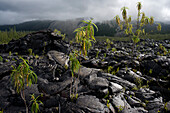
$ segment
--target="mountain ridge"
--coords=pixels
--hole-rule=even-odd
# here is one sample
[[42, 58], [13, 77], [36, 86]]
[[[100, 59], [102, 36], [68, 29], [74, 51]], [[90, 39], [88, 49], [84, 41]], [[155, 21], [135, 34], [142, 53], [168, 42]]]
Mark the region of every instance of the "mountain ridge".
[[[79, 18], [67, 20], [34, 20], [21, 23], [12, 25], [0, 25], [0, 30], [5, 31], [5, 30], [9, 30], [9, 28], [15, 28], [17, 32], [18, 31], [37, 31], [41, 30], [50, 29], [52, 30], [57, 29], [64, 33], [69, 37], [74, 37], [74, 33], [73, 33], [75, 29], [82, 25], [81, 22], [82, 20], [86, 20], [90, 18], [86, 18], [82, 17], [84, 18]], [[95, 35], [98, 36], [122, 36], [123, 33], [119, 28], [114, 20], [104, 20], [106, 21], [96, 22], [94, 23], [98, 26], [99, 30], [97, 33], [95, 30]], [[157, 32], [156, 28], [157, 24], [156, 23], [160, 23], [159, 22], [155, 22], [155, 24], [154, 25], [150, 26], [149, 25], [144, 28], [146, 28], [146, 32], [149, 31], [154, 31], [150, 33], [152, 34], [155, 33], [166, 34], [170, 33], [170, 24], [161, 22], [162, 28], [161, 32]], [[134, 20], [133, 23], [135, 23]]]

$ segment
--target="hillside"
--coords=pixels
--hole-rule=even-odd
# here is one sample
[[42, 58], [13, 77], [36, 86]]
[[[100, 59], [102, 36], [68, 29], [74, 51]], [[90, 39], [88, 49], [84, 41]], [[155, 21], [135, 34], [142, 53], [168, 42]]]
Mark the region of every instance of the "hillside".
[[[13, 28], [15, 27], [17, 31], [37, 31], [41, 30], [52, 29], [52, 30], [57, 29], [64, 33], [69, 37], [73, 38], [74, 36], [74, 30], [80, 26], [82, 20], [86, 20], [86, 18], [79, 18], [75, 19], [72, 19], [63, 21], [59, 20], [40, 20], [30, 21], [18, 24], [12, 25], [0, 25], [0, 30], [2, 31], [9, 30], [9, 28]], [[119, 28], [114, 20], [107, 20], [109, 21], [96, 22], [95, 24], [98, 26], [99, 30], [98, 32], [95, 32], [95, 35], [98, 36], [112, 36], [110, 37], [117, 36], [123, 36], [123, 31], [119, 29]], [[170, 24], [166, 23], [161, 23], [162, 29], [161, 32], [157, 32], [156, 27], [158, 25], [156, 24], [161, 22], [155, 22], [156, 23], [151, 26], [149, 24], [148, 26], [144, 26], [146, 30], [147, 33], [152, 34], [158, 34], [156, 33], [163, 34], [169, 34], [170, 32]], [[133, 21], [134, 25], [137, 22]], [[152, 31], [153, 32], [148, 32], [148, 31]], [[134, 28], [135, 30], [135, 25]]]

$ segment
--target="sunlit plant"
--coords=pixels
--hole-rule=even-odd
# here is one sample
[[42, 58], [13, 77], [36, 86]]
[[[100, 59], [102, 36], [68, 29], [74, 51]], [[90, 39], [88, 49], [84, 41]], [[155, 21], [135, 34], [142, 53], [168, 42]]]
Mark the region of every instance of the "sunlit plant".
[[73, 32], [76, 32], [76, 37], [75, 35], [76, 41], [79, 45], [80, 44], [81, 48], [81, 52], [80, 50], [81, 54], [84, 54], [82, 55], [87, 56], [87, 53], [91, 46], [92, 46], [91, 42], [95, 42], [94, 31], [94, 26], [97, 30], [98, 32], [98, 27], [92, 22], [92, 18], [91, 20], [83, 21], [85, 20], [81, 21], [85, 24], [87, 24], [85, 26], [78, 28]]
[[77, 91], [77, 85], [75, 89], [73, 86], [74, 84], [76, 79], [78, 79], [78, 74], [77, 75], [76, 77], [75, 73], [79, 73], [78, 72], [80, 67], [80, 63], [78, 59], [77, 60], [78, 55], [78, 51], [73, 51], [73, 53], [70, 53], [69, 58], [70, 56], [70, 66], [72, 77], [72, 82], [70, 88], [70, 97], [72, 100], [77, 99], [78, 96]]
[[28, 107], [26, 101], [24, 92], [25, 86], [25, 84], [30, 87], [32, 84], [37, 82], [37, 76], [31, 69], [32, 67], [28, 65], [28, 60], [26, 60], [21, 57], [20, 58], [22, 61], [17, 68], [13, 66], [12, 66], [13, 68], [11, 76], [11, 78], [17, 93], [20, 93], [21, 97], [24, 101], [24, 102], [26, 109], [26, 113], [28, 113]]
[[29, 55], [32, 55], [32, 49], [31, 48], [29, 49], [28, 50]]
[[53, 32], [56, 34], [54, 35], [58, 35], [62, 37], [62, 40], [64, 40], [66, 35], [61, 33], [61, 31], [57, 30], [56, 28]]
[[[83, 27], [78, 28], [73, 32], [76, 32], [75, 39], [76, 39], [76, 43], [80, 44], [81, 50], [77, 51], [73, 50], [70, 54], [69, 56], [70, 58], [70, 66], [72, 77], [72, 82], [70, 88], [70, 98], [73, 100], [78, 98], [78, 94], [77, 91], [78, 87], [77, 84], [75, 89], [73, 86], [75, 82], [75, 81], [79, 79], [78, 73], [80, 66], [81, 66], [79, 61], [78, 58], [81, 54], [82, 55], [85, 57], [87, 56], [87, 53], [90, 48], [92, 45], [91, 41], [92, 42], [95, 42], [94, 31], [94, 27], [98, 30], [97, 26], [92, 22], [92, 18], [91, 20], [83, 21], [85, 20], [81, 21], [85, 24]], [[74, 74], [77, 73], [77, 76]]]
[[[152, 25], [153, 25], [154, 21], [154, 17], [151, 16], [150, 18], [146, 17], [144, 12], [141, 12], [142, 6], [141, 2], [138, 2], [137, 5], [137, 11], [138, 9], [137, 18], [137, 26], [136, 26], [137, 28], [135, 32], [133, 30], [133, 24], [131, 24], [131, 16], [128, 16], [127, 13], [127, 9], [129, 8], [125, 7], [121, 8], [121, 9], [123, 20], [120, 20], [120, 17], [118, 15], [114, 18], [116, 18], [116, 22], [119, 26], [122, 31], [124, 28], [124, 32], [125, 34], [130, 36], [133, 42], [132, 52], [132, 56], [136, 45], [136, 42], [137, 44], [140, 40], [140, 36], [143, 35], [147, 34], [145, 32], [144, 26], [149, 24]], [[161, 31], [161, 24], [158, 24], [157, 29], [159, 31]]]
[[0, 55], [0, 62], [3, 62], [3, 59]]
[[0, 112], [1, 113], [3, 113], [3, 108]]
[[34, 96], [36, 95], [32, 94], [31, 97], [32, 100], [29, 102], [32, 102], [31, 111], [33, 113], [38, 113], [39, 110], [40, 112], [39, 108], [39, 104], [43, 104], [42, 105], [44, 104], [39, 100], [37, 99], [41, 96], [43, 95], [41, 95], [36, 97]]
[[159, 48], [163, 51], [164, 55], [168, 54], [168, 52], [166, 48], [161, 44], [159, 44]]

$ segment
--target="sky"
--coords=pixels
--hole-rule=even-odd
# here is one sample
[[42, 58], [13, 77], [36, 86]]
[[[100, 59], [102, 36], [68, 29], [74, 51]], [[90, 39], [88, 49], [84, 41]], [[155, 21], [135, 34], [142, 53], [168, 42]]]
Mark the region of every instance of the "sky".
[[153, 16], [156, 21], [160, 21], [165, 22], [170, 20], [170, 0], [0, 0], [0, 25], [9, 24], [15, 24], [27, 21], [34, 20], [62, 20], [73, 19], [83, 17], [90, 17], [94, 18], [95, 21], [100, 21], [109, 20], [113, 19], [116, 15], [120, 15], [121, 17], [121, 11], [120, 9], [124, 6], [128, 7], [128, 15], [131, 15], [135, 20], [137, 16], [137, 7], [136, 9], [137, 2], [141, 2], [142, 4], [142, 10], [140, 11], [145, 12], [145, 13], [147, 17]]

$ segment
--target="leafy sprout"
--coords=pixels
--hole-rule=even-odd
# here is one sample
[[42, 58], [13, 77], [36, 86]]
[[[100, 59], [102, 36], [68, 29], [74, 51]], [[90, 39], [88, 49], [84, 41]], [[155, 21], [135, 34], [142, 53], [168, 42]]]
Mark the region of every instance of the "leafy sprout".
[[94, 26], [98, 32], [98, 27], [92, 22], [92, 18], [91, 20], [83, 21], [85, 20], [81, 21], [85, 24], [87, 24], [85, 26], [78, 28], [73, 32], [76, 32], [76, 37], [75, 35], [76, 41], [76, 42], [80, 44], [82, 49], [82, 54], [85, 56], [87, 56], [87, 52], [90, 48], [92, 44], [91, 43], [92, 41], [95, 42], [94, 33]]
[[138, 2], [137, 5], [138, 10], [141, 10], [142, 6], [141, 2]]
[[80, 69], [80, 64], [77, 58], [78, 56], [78, 55], [77, 51], [72, 52], [74, 53], [70, 53], [69, 58], [70, 56], [70, 67], [72, 75], [74, 78], [74, 73], [78, 73], [79, 67]]
[[3, 62], [3, 59], [1, 55], [0, 58], [0, 62]]
[[12, 66], [13, 68], [11, 76], [12, 82], [13, 83], [17, 93], [20, 93], [21, 97], [24, 101], [24, 102], [26, 109], [26, 113], [28, 113], [28, 108], [26, 103], [24, 91], [25, 87], [25, 84], [30, 87], [32, 84], [37, 82], [37, 76], [32, 70], [31, 71], [32, 67], [28, 65], [28, 60], [26, 60], [21, 57], [20, 58], [22, 61], [17, 68], [13, 66]]
[[[133, 30], [133, 25], [131, 23], [131, 16], [128, 17], [127, 13], [127, 9], [129, 8], [125, 7], [122, 7], [121, 10], [122, 15], [123, 19], [123, 21], [121, 21], [118, 15], [114, 18], [116, 18], [116, 22], [119, 26], [122, 31], [124, 27], [125, 28], [124, 31], [125, 34], [130, 36], [133, 42], [132, 52], [132, 56], [134, 51], [134, 50], [136, 46], [136, 42], [137, 44], [140, 40], [140, 36], [147, 34], [145, 32], [145, 28], [144, 30], [143, 26], [148, 24], [152, 25], [154, 22], [154, 17], [151, 16], [150, 18], [147, 17], [144, 12], [141, 13], [142, 6], [141, 2], [138, 2], [137, 5], [138, 14], [137, 15], [137, 28], [135, 33]], [[157, 29], [159, 31], [161, 30], [161, 26], [162, 25], [158, 24]], [[142, 16], [140, 19], [141, 14]], [[126, 25], [125, 26], [125, 27], [122, 26]]]
[[126, 20], [127, 18], [127, 11], [125, 11], [129, 8], [127, 7], [123, 7], [121, 8], [123, 19]]
[[32, 94], [31, 97], [32, 100], [29, 102], [32, 102], [31, 111], [33, 113], [38, 113], [39, 110], [40, 112], [39, 108], [39, 104], [44, 104], [39, 100], [37, 99], [41, 96], [43, 95], [37, 96], [36, 99], [34, 94]]

